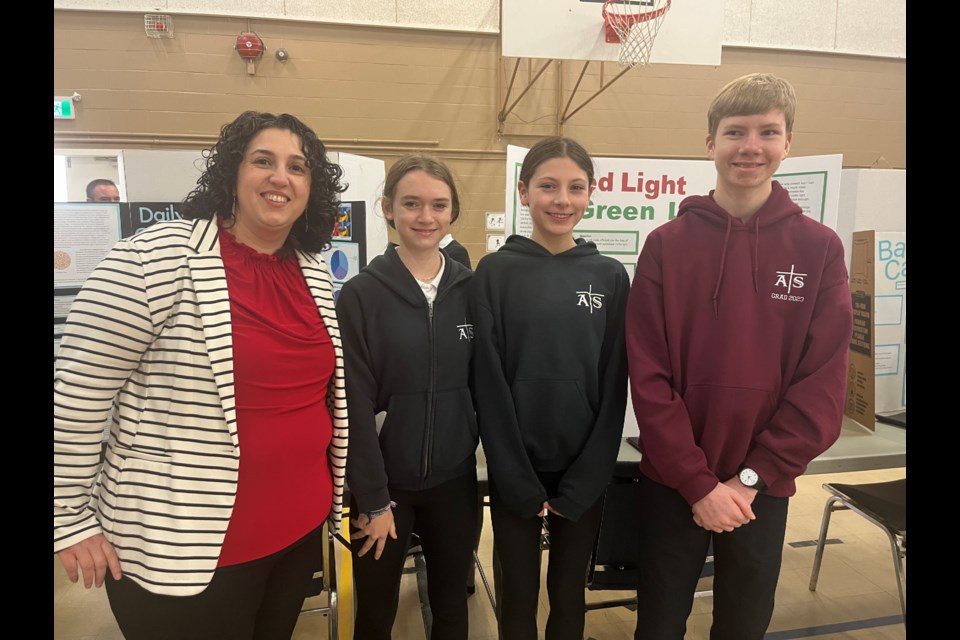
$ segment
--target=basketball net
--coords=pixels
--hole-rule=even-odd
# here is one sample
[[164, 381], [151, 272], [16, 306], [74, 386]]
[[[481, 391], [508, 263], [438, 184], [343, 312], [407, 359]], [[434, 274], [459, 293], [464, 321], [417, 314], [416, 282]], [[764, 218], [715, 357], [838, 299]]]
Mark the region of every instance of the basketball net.
[[644, 66], [648, 64], [652, 47], [664, 17], [671, 5], [671, 0], [649, 0], [642, 4], [625, 0], [607, 0], [603, 7], [603, 15], [605, 22], [616, 34], [620, 40], [619, 63], [627, 67]]

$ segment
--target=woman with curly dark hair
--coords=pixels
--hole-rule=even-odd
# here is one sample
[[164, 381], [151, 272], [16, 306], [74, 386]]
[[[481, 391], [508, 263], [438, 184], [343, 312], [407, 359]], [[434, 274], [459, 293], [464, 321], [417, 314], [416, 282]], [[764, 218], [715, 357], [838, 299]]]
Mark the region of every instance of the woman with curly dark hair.
[[338, 212], [339, 195], [347, 186], [340, 184], [342, 173], [341, 166], [326, 161], [326, 149], [313, 131], [297, 118], [288, 114], [277, 115], [247, 111], [222, 128], [220, 138], [213, 148], [205, 152], [206, 169], [197, 182], [197, 187], [184, 200], [180, 210], [187, 219], [210, 219], [215, 215], [225, 221], [228, 228], [236, 222], [238, 190], [237, 183], [238, 172], [250, 142], [264, 129], [284, 131], [299, 139], [303, 159], [311, 170], [308, 177], [306, 207], [290, 229], [283, 248], [287, 250], [301, 249], [308, 252], [317, 253], [328, 247], [335, 219]]
[[[55, 367], [54, 477], [54, 546], [71, 580], [106, 586], [112, 610], [126, 639], [284, 638], [292, 634], [312, 573], [321, 566], [324, 521], [339, 529], [347, 442], [347, 413], [340, 339], [329, 273], [318, 251], [329, 244], [342, 186], [342, 168], [326, 160], [324, 145], [310, 128], [292, 115], [246, 112], [222, 128], [218, 142], [205, 155], [207, 167], [183, 205], [186, 220], [158, 224], [118, 243], [92, 274], [72, 305]], [[103, 424], [113, 414], [102, 463], [100, 458]]]

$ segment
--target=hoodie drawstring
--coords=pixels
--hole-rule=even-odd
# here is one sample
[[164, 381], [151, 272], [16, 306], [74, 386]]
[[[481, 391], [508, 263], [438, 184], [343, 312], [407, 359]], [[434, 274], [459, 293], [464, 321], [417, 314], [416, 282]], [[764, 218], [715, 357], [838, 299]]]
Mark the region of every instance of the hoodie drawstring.
[[755, 238], [754, 245], [753, 266], [752, 264], [753, 272], [753, 278], [754, 292], [759, 293], [758, 282], [759, 259], [758, 255], [759, 251], [759, 216], [755, 214], [754, 232]]
[[732, 225], [731, 222], [731, 218], [727, 215], [726, 225], [726, 229], [719, 268], [719, 272], [712, 300], [715, 314], [715, 317], [719, 318], [718, 305], [718, 298], [724, 273], [725, 259]]

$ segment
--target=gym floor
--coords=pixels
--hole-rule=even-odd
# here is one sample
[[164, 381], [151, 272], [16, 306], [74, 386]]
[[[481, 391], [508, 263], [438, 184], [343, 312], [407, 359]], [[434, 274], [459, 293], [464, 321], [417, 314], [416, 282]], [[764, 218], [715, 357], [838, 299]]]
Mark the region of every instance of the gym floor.
[[[808, 587], [824, 505], [828, 496], [821, 486], [825, 482], [862, 483], [886, 481], [906, 477], [906, 468], [893, 469], [804, 476], [798, 480], [798, 493], [791, 500], [781, 574], [776, 597], [776, 607], [767, 636], [768, 640], [787, 640], [793, 638], [813, 638], [855, 640], [900, 640], [906, 638], [889, 544], [882, 531], [856, 514], [841, 511], [833, 515], [828, 536], [841, 542], [827, 546], [816, 593], [809, 591]], [[54, 556], [54, 639], [59, 640], [121, 640], [103, 589], [86, 590], [68, 581], [58, 559]], [[400, 640], [422, 640], [425, 636], [413, 559], [409, 560], [411, 571], [404, 575], [393, 637]], [[620, 607], [587, 612], [585, 637], [595, 640], [632, 640], [636, 617], [629, 608]], [[476, 591], [469, 599], [471, 640], [497, 640], [494, 612], [478, 575]], [[695, 599], [684, 640], [708, 640], [711, 617], [711, 597]], [[302, 616], [292, 638], [302, 640], [327, 638], [327, 616]], [[347, 580], [340, 581], [340, 639], [349, 640], [353, 625], [345, 612], [353, 608]], [[482, 566], [492, 584], [492, 533], [487, 512], [479, 550]], [[588, 602], [630, 597], [631, 592], [587, 591]], [[541, 585], [539, 627], [542, 634], [549, 609], [545, 585]], [[308, 599], [305, 606], [325, 605], [326, 594]], [[711, 578], [702, 579], [700, 589], [710, 589]], [[345, 579], [350, 572], [341, 566], [340, 577]]]

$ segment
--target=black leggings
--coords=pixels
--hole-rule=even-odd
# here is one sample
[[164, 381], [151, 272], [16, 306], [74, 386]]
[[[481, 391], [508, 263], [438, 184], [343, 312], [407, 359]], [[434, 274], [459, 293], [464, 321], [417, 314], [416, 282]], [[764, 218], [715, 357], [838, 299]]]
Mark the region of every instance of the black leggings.
[[[380, 559], [375, 559], [375, 547], [360, 558], [356, 555], [366, 538], [352, 540], [354, 583], [357, 604], [354, 640], [390, 640], [398, 605], [400, 582], [411, 532], [415, 531], [419, 537], [427, 568], [428, 597], [432, 616], [432, 640], [467, 640], [468, 634], [467, 582], [472, 562], [478, 515], [477, 480], [474, 472], [424, 491], [404, 491], [390, 488], [391, 498], [398, 504], [393, 513], [398, 539], [388, 538]], [[351, 515], [358, 514], [356, 503], [352, 502]]]
[[173, 596], [156, 594], [148, 591], [126, 576], [116, 581], [107, 573], [106, 589], [112, 611], [125, 638], [131, 640], [275, 640], [291, 637], [313, 573], [322, 567], [323, 540], [322, 529], [318, 528], [294, 544], [274, 554], [251, 562], [217, 568], [210, 583], [204, 591], [194, 596]]
[[[503, 640], [536, 640], [538, 636], [536, 620], [540, 585], [540, 541], [542, 517], [520, 517], [501, 504], [495, 486], [491, 482], [491, 516], [494, 533], [494, 544], [500, 568], [496, 586], [500, 628]], [[550, 606], [545, 635], [547, 640], [582, 640], [584, 630], [586, 577], [590, 558], [598, 533], [603, 502], [602, 496], [575, 522], [551, 513], [547, 516], [550, 540], [547, 579], [547, 589]]]

